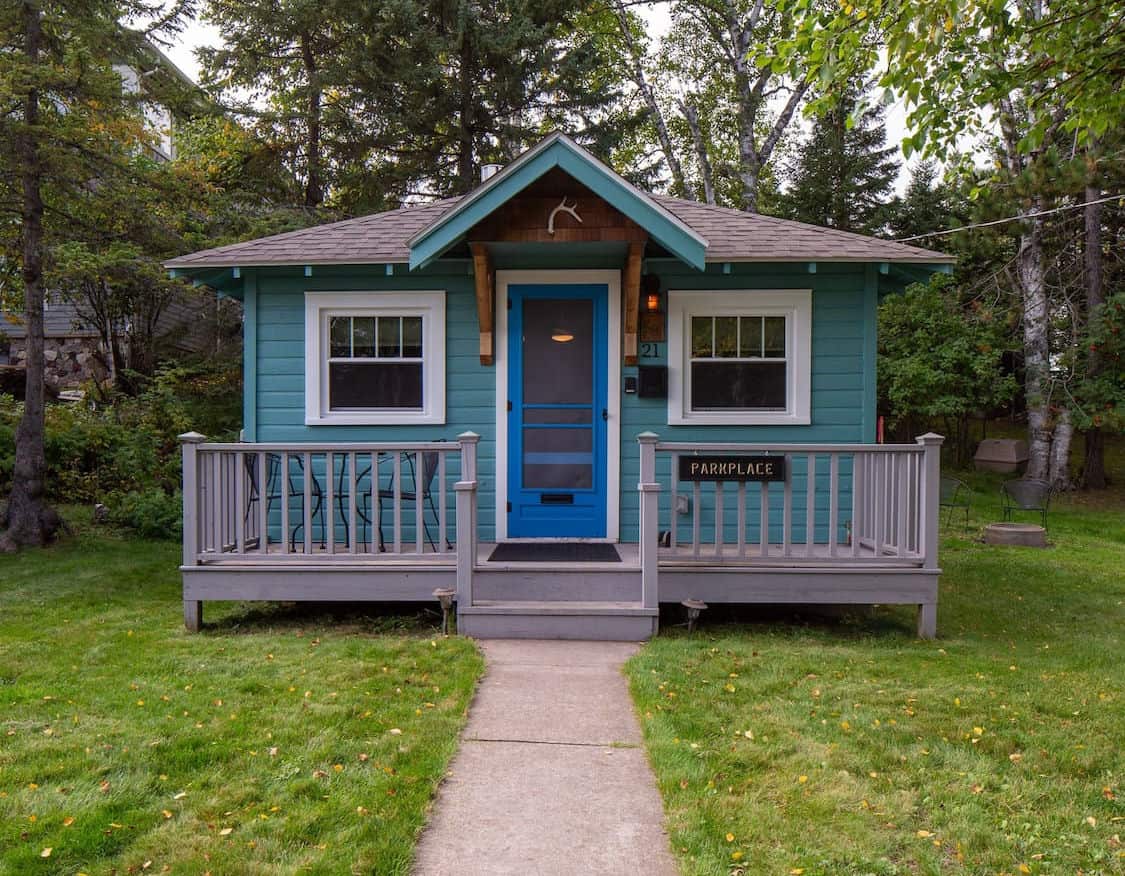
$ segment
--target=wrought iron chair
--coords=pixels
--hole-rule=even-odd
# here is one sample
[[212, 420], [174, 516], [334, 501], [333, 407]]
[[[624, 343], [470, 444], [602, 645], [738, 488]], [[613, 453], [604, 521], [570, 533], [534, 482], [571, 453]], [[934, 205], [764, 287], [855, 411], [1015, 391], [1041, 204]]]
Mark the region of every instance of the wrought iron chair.
[[1036, 512], [1040, 514], [1042, 527], [1046, 530], [1049, 505], [1053, 490], [1050, 483], [1044, 480], [1029, 478], [1007, 480], [1001, 484], [1001, 495], [1004, 520], [1010, 521], [1014, 511], [1029, 512]]
[[[271, 516], [274, 504], [282, 500], [281, 479], [282, 458], [279, 454], [266, 453], [266, 482], [263, 489], [256, 457], [248, 454], [243, 457], [250, 488], [244, 521], [248, 525], [254, 508], [264, 499], [266, 506], [267, 522]], [[304, 528], [304, 489], [294, 477], [293, 462], [303, 480], [304, 474], [304, 464], [301, 456], [290, 456], [290, 468], [286, 474], [288, 478], [290, 503], [295, 499], [300, 503], [297, 523], [288, 534], [291, 552], [296, 550], [297, 536]], [[310, 472], [310, 522], [320, 524], [320, 545], [322, 549], [326, 547], [327, 528], [323, 505], [323, 490], [315, 472]], [[262, 550], [268, 549], [268, 530], [262, 534], [263, 541]]]
[[[422, 459], [422, 485], [421, 500], [427, 505], [435, 523], [440, 520], [431, 491], [433, 481], [439, 466], [439, 453], [435, 451], [419, 453], [405, 453], [406, 472], [398, 497], [400, 501], [417, 503], [415, 458], [420, 455]], [[372, 466], [368, 465], [364, 470], [357, 472], [356, 479], [358, 495], [356, 509], [357, 527], [362, 527], [362, 541], [366, 546], [368, 529], [372, 524], [371, 490], [359, 490], [358, 484], [372, 476]], [[383, 518], [383, 499], [395, 499], [394, 475], [392, 470], [387, 487], [378, 487], [377, 492], [379, 504], [379, 552], [386, 552], [382, 529]], [[345, 469], [341, 467], [338, 483], [337, 502], [346, 534], [348, 531], [348, 516], [345, 504], [346, 500]], [[436, 541], [431, 532], [429, 522], [424, 514], [423, 528], [426, 539], [432, 550], [436, 551]], [[391, 461], [389, 456], [378, 462], [379, 465]], [[445, 539], [446, 548], [451, 547], [450, 541]]]
[[947, 522], [951, 524], [953, 515], [957, 511], [964, 511], [964, 529], [968, 530], [970, 503], [968, 498], [969, 488], [963, 481], [952, 477], [940, 477], [940, 495], [939, 504], [940, 508], [948, 509]]

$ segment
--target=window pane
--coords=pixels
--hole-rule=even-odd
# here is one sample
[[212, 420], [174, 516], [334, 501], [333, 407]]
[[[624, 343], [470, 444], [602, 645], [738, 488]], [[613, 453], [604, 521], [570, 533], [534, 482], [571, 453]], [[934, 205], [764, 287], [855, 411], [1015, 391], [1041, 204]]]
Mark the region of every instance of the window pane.
[[786, 363], [740, 362], [699, 362], [691, 364], [692, 411], [721, 410], [784, 410], [786, 406]]
[[379, 317], [378, 322], [378, 357], [383, 358], [398, 358], [400, 354], [400, 317]]
[[715, 317], [715, 356], [722, 358], [735, 358], [738, 354], [737, 334], [738, 326], [738, 317]]
[[375, 357], [375, 317], [353, 317], [352, 321], [353, 331], [353, 357]]
[[692, 317], [692, 358], [710, 358], [713, 354], [713, 323], [711, 317]]
[[591, 489], [593, 484], [593, 429], [565, 429], [531, 428], [523, 430], [523, 487], [533, 489]]
[[351, 353], [350, 341], [351, 323], [351, 317], [331, 317], [330, 322], [330, 357], [350, 357]]
[[740, 356], [744, 358], [751, 357], [762, 357], [761, 347], [762, 317], [741, 317], [741, 335]]
[[356, 363], [349, 362], [329, 364], [329, 410], [368, 409], [421, 409], [423, 405], [423, 372], [421, 363], [380, 363], [372, 362]]
[[524, 404], [592, 403], [594, 388], [593, 370], [594, 356], [594, 305], [591, 299], [525, 299], [523, 303], [522, 387]]
[[422, 317], [404, 317], [402, 321], [403, 345], [402, 356], [409, 358], [422, 358], [423, 354], [422, 333]]
[[785, 317], [766, 317], [765, 322], [765, 357], [784, 357], [786, 353], [785, 346], [786, 342]]

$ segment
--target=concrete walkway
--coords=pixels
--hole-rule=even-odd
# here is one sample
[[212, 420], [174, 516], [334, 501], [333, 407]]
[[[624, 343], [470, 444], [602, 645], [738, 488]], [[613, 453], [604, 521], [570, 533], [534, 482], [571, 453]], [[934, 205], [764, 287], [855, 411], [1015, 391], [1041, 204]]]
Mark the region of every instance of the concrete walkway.
[[415, 876], [508, 876], [546, 876], [578, 874], [673, 876], [677, 872], [663, 828], [662, 804], [641, 743], [641, 734], [620, 666], [639, 647], [630, 643], [511, 640], [481, 641], [488, 667], [470, 712], [461, 747], [438, 794], [434, 813], [418, 847]]

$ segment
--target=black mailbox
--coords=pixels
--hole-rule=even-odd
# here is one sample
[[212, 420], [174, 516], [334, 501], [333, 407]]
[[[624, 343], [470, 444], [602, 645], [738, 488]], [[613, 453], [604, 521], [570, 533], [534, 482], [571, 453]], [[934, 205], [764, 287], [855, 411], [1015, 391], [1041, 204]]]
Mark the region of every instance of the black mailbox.
[[668, 384], [668, 373], [667, 366], [659, 365], [641, 365], [638, 370], [639, 382], [638, 396], [644, 398], [667, 398]]

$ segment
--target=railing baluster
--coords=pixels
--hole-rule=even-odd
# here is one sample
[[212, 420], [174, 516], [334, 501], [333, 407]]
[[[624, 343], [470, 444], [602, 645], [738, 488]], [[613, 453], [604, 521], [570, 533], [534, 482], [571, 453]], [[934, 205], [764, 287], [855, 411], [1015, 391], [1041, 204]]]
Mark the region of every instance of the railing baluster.
[[281, 530], [280, 535], [283, 554], [290, 554], [292, 546], [289, 521], [290, 517], [290, 503], [291, 505], [289, 471], [291, 462], [289, 452], [282, 452], [280, 456], [280, 465], [279, 474], [281, 481]]
[[424, 553], [424, 515], [423, 492], [423, 481], [425, 462], [425, 455], [417, 450], [414, 455], [414, 479], [415, 531], [416, 553], [420, 554]]
[[880, 455], [875, 468], [875, 482], [873, 494], [873, 550], [875, 558], [879, 558], [882, 553], [882, 547], [885, 523], [885, 495], [886, 463], [888, 455], [884, 453]]
[[906, 454], [896, 454], [899, 473], [899, 482], [897, 511], [896, 516], [897, 556], [901, 558], [905, 556], [907, 548], [906, 519], [907, 484], [906, 463], [908, 459]]
[[759, 551], [761, 560], [767, 560], [769, 553], [769, 535], [770, 501], [769, 483], [764, 481], [760, 485], [760, 516]]
[[245, 551], [245, 523], [246, 519], [244, 511], [245, 505], [245, 482], [248, 475], [245, 466], [245, 457], [237, 451], [234, 455], [235, 467], [235, 552], [242, 555]]
[[312, 553], [312, 509], [311, 505], [313, 476], [312, 469], [312, 452], [304, 452], [303, 457], [303, 549], [303, 553], [307, 555]]
[[671, 484], [670, 497], [669, 539], [670, 547], [674, 555], [677, 546], [678, 500], [678, 490], [679, 480], [678, 476], [680, 455], [673, 453], [670, 458], [670, 472], [669, 476]]
[[359, 536], [357, 525], [357, 505], [356, 500], [357, 478], [356, 472], [357, 458], [357, 453], [353, 451], [348, 454], [347, 461], [349, 474], [348, 483], [348, 547], [351, 554], [357, 553]]
[[692, 487], [692, 555], [699, 558], [701, 549], [701, 529], [700, 525], [701, 509], [701, 484], [698, 482], [693, 482]]
[[813, 557], [815, 537], [815, 504], [816, 482], [816, 453], [808, 453], [807, 458], [806, 509], [806, 546], [805, 557]]
[[714, 551], [716, 557], [721, 557], [723, 552], [724, 526], [724, 493], [722, 481], [716, 481], [714, 485]]
[[740, 558], [745, 556], [746, 548], [746, 511], [747, 491], [745, 482], [739, 482], [737, 486], [737, 520], [738, 532], [737, 551]]
[[792, 488], [791, 484], [792, 478], [792, 457], [789, 453], [784, 455], [785, 463], [786, 477], [783, 485], [782, 554], [785, 558], [791, 557], [792, 545]]
[[401, 554], [401, 503], [401, 463], [402, 451], [394, 451], [393, 456], [393, 478], [394, 482], [393, 497], [393, 545], [395, 554]]
[[258, 537], [259, 553], [263, 555], [268, 554], [269, 531], [268, 509], [267, 498], [269, 491], [267, 455], [260, 451], [257, 455], [258, 481], [258, 507], [259, 528]]
[[213, 550], [216, 555], [223, 553], [223, 542], [224, 534], [222, 530], [222, 524], [223, 510], [222, 506], [223, 496], [223, 487], [221, 475], [221, 452], [215, 452], [212, 456], [213, 482], [212, 509], [212, 534]]
[[831, 453], [829, 459], [830, 463], [829, 476], [829, 524], [828, 545], [830, 557], [835, 558], [837, 554], [838, 528], [839, 480], [839, 454]]
[[322, 507], [322, 517], [326, 538], [326, 549], [329, 554], [335, 554], [335, 472], [334, 453], [326, 450], [325, 457], [325, 470], [326, 507]]
[[851, 526], [851, 556], [855, 558], [859, 557], [860, 540], [862, 531], [861, 524], [861, 518], [863, 506], [863, 475], [866, 457], [863, 453], [856, 451], [852, 457], [852, 472], [851, 477], [852, 499]]
[[381, 454], [377, 451], [373, 451], [371, 455], [371, 475], [369, 487], [371, 498], [373, 529], [371, 535], [373, 549], [377, 552], [382, 552], [386, 549], [382, 537], [382, 508], [379, 482], [380, 478], [380, 460]]
[[439, 540], [436, 548], [438, 552], [446, 552], [448, 543], [446, 528], [447, 524], [446, 509], [447, 453], [443, 450], [439, 455], [437, 476], [439, 483], [438, 527], [440, 532]]

